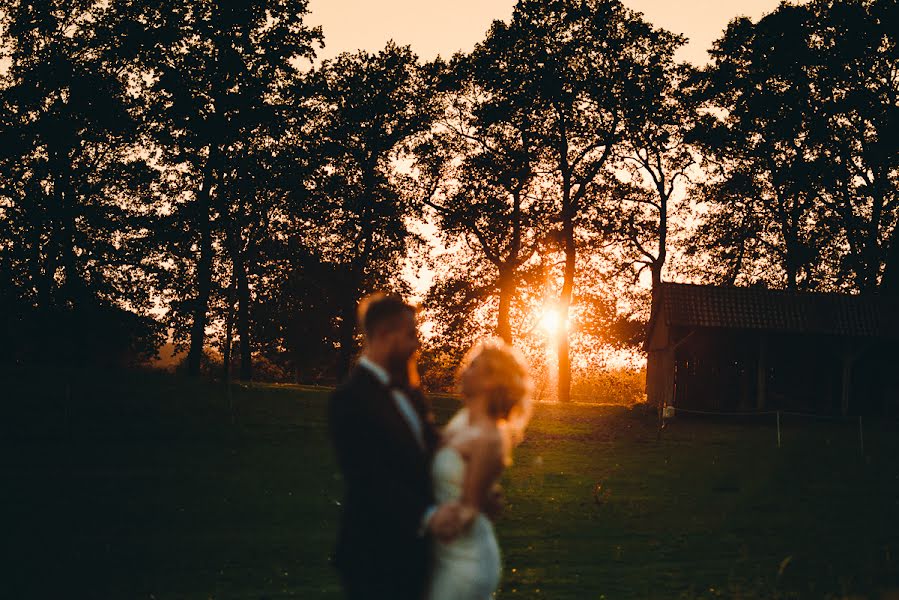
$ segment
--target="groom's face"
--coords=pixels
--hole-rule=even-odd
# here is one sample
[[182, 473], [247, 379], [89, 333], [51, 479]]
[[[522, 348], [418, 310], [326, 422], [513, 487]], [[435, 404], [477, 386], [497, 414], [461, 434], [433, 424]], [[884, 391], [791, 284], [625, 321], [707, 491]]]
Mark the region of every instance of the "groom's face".
[[419, 348], [419, 338], [415, 314], [411, 312], [407, 312], [396, 319], [395, 326], [390, 333], [390, 349], [391, 361], [396, 365], [405, 364]]

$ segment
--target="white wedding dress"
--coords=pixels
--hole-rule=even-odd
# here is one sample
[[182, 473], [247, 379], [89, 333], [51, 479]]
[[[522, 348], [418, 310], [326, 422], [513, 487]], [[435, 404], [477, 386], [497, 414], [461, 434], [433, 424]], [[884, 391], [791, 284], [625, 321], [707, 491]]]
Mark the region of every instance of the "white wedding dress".
[[[500, 552], [491, 522], [484, 514], [478, 514], [469, 530], [447, 544], [434, 540], [433, 563], [430, 586], [427, 600], [488, 600], [493, 597], [499, 583], [501, 572]], [[462, 494], [466, 465], [465, 459], [456, 448], [446, 444], [435, 453], [432, 465], [432, 478], [436, 502], [441, 503], [459, 499]], [[457, 444], [467, 436], [477, 436], [480, 430], [469, 425], [467, 411], [460, 410], [445, 428], [445, 436]]]

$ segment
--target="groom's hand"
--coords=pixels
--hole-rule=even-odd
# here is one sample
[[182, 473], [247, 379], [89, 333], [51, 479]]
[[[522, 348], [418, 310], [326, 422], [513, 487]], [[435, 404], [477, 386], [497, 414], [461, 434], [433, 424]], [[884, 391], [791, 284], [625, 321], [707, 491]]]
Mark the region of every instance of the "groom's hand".
[[442, 543], [448, 543], [457, 537], [461, 532], [463, 525], [462, 506], [456, 502], [449, 502], [440, 505], [433, 514], [428, 524], [428, 527], [432, 534]]

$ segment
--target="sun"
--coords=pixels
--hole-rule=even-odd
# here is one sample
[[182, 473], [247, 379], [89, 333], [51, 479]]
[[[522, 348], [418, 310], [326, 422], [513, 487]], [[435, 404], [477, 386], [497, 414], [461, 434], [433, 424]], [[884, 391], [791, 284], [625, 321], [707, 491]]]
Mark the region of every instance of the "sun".
[[547, 309], [543, 314], [540, 321], [540, 325], [546, 334], [552, 337], [558, 335], [562, 328], [562, 319], [557, 309]]

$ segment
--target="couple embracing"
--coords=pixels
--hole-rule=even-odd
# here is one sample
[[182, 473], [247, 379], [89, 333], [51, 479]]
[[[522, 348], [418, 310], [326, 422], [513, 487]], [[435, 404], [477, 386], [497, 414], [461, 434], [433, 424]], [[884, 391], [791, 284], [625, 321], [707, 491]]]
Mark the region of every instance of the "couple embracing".
[[486, 341], [471, 349], [459, 369], [459, 387], [465, 405], [440, 432], [427, 401], [419, 389], [414, 359], [419, 343], [415, 308], [395, 296], [375, 295], [361, 303], [359, 318], [365, 337], [365, 349], [355, 368], [330, 399], [329, 420], [332, 438], [345, 487], [335, 560], [347, 598], [351, 600], [487, 600], [496, 591], [501, 573], [500, 552], [490, 519], [499, 509], [498, 479], [510, 460], [511, 448], [520, 440], [529, 414], [531, 382], [521, 355], [501, 341]]

